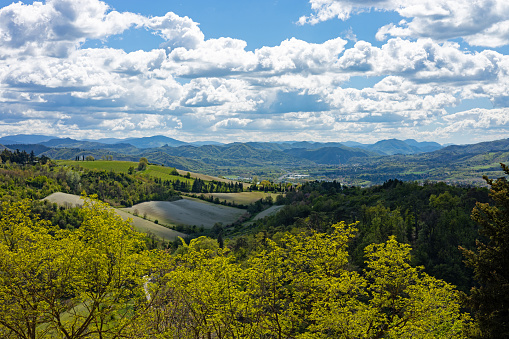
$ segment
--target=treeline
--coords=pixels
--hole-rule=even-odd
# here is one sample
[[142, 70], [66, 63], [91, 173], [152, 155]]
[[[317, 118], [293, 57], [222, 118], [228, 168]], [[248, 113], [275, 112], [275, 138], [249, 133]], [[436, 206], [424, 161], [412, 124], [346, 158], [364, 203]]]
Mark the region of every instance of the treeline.
[[210, 181], [205, 181], [201, 179], [197, 178], [192, 180], [190, 177], [183, 176], [182, 180], [178, 179], [169, 179], [151, 178], [156, 182], [180, 192], [189, 193], [234, 193], [243, 192], [243, 188], [242, 183], [227, 182], [223, 182], [214, 180]]
[[0, 156], [0, 163], [7, 163], [28, 164], [33, 165], [37, 163], [46, 164], [50, 159], [44, 155], [41, 157], [36, 157], [34, 151], [28, 153], [24, 150], [20, 151], [17, 149], [13, 152], [6, 148], [1, 151]]
[[212, 181], [206, 182], [202, 179], [196, 178], [193, 183], [190, 191], [193, 193], [234, 193], [243, 192], [243, 184], [235, 182], [222, 182], [214, 180]]
[[366, 188], [344, 186], [337, 182], [310, 182], [302, 185], [299, 189], [277, 198], [277, 203], [286, 205], [275, 215], [255, 222], [254, 232], [264, 232], [269, 235], [296, 229], [311, 229], [323, 232], [331, 231], [330, 225], [338, 221], [357, 222], [357, 236], [350, 247], [353, 263], [363, 268], [363, 250], [368, 244], [386, 241], [389, 236], [395, 236], [398, 241], [412, 245], [412, 264], [425, 266], [428, 273], [454, 284], [464, 291], [468, 291], [473, 284], [473, 272], [464, 265], [462, 256], [457, 247], [472, 248], [478, 235], [477, 225], [469, 217], [476, 202], [489, 202], [488, 189], [481, 188], [450, 186], [443, 183], [428, 183], [404, 182], [397, 180], [390, 180], [382, 185]]
[[254, 179], [252, 184], [249, 186], [248, 190], [251, 191], [262, 191], [266, 193], [271, 192], [275, 193], [278, 192], [284, 193], [293, 191], [295, 190], [295, 186], [289, 183], [276, 183], [266, 180], [264, 180], [258, 183], [256, 178]]

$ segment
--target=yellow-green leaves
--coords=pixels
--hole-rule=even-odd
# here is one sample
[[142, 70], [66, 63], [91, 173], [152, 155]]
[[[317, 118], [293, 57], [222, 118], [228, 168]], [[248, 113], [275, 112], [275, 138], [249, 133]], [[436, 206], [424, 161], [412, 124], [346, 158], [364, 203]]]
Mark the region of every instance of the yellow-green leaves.
[[84, 338], [95, 337], [108, 338], [120, 334], [136, 317], [132, 307], [138, 302], [142, 309], [145, 301], [142, 278], [146, 274], [151, 255], [143, 249], [143, 242], [140, 235], [103, 203], [87, 200], [82, 211], [84, 219], [81, 229], [72, 232], [61, 230], [34, 218], [29, 218], [28, 201], [2, 205], [0, 224], [2, 235], [0, 242], [0, 324], [2, 337], [29, 338]]
[[357, 271], [349, 265], [347, 247], [356, 230], [353, 225], [335, 224], [332, 233], [328, 234], [311, 231], [295, 235], [288, 234], [277, 241], [268, 240], [265, 250], [241, 264], [231, 260], [225, 252], [199, 249], [190, 246], [167, 266], [168, 272], [159, 282], [158, 299], [152, 310], [158, 320], [146, 324], [152, 336], [160, 335], [170, 338], [321, 338], [461, 338], [468, 317], [460, 312], [458, 293], [451, 285], [422, 273], [420, 269], [409, 266], [410, 246], [398, 243], [393, 236], [386, 243], [367, 246], [366, 251], [367, 270]]
[[355, 224], [337, 223], [329, 234], [314, 231], [282, 235], [277, 241], [267, 240], [263, 251], [245, 261], [238, 262], [227, 249], [219, 248], [216, 241], [206, 237], [194, 239], [173, 257], [166, 252], [146, 252], [141, 236], [104, 204], [97, 201], [87, 201], [83, 209], [83, 223], [77, 231], [62, 231], [45, 222], [27, 217], [29, 211], [26, 202], [1, 205], [0, 225], [0, 337], [5, 338], [226, 338], [296, 338], [300, 339], [343, 338], [462, 338], [464, 326], [470, 319], [459, 311], [459, 297], [453, 286], [425, 274], [410, 265], [410, 246], [399, 243], [392, 237], [385, 243], [368, 245], [365, 250], [366, 270], [360, 270], [349, 263], [348, 244], [356, 234]]

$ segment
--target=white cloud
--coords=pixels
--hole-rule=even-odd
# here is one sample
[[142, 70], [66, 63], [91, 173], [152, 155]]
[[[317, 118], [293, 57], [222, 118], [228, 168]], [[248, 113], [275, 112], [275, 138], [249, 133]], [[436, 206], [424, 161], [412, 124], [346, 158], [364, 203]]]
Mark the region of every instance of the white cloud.
[[437, 40], [444, 40], [458, 38], [462, 38], [471, 45], [478, 46], [498, 47], [509, 44], [509, 3], [505, 0], [485, 0], [481, 1], [459, 0], [369, 0], [365, 1], [343, 0], [310, 0], [311, 6], [314, 13], [309, 16], [304, 16], [299, 19], [299, 24], [316, 24], [320, 22], [336, 18], [346, 20], [353, 15], [372, 10], [379, 11], [394, 11], [408, 20], [403, 20], [397, 24], [393, 23], [381, 27], [377, 34], [377, 39], [385, 40], [388, 36], [410, 38], [430, 37]]
[[448, 129], [456, 131], [470, 127], [484, 129], [494, 129], [509, 128], [509, 108], [495, 109], [485, 109], [477, 108], [474, 109], [449, 115], [443, 118], [449, 123]]
[[26, 5], [20, 2], [9, 5], [0, 9], [0, 57], [12, 55], [28, 55], [32, 56], [45, 55], [60, 57], [65, 57], [87, 39], [102, 39], [115, 34], [119, 34], [134, 25], [140, 25], [144, 23], [141, 16], [131, 13], [121, 13], [114, 11], [109, 12], [109, 7], [104, 2], [97, 0], [47, 0], [46, 3], [35, 2], [31, 5]]
[[182, 47], [189, 49], [195, 48], [204, 41], [204, 35], [199, 28], [197, 23], [187, 17], [181, 17], [169, 11], [164, 17], [153, 17], [145, 20], [144, 26], [153, 30], [159, 35], [164, 38], [166, 42], [162, 45], [169, 48]]
[[[156, 18], [113, 11], [103, 2], [96, 0], [48, 0], [45, 4], [36, 2], [31, 5], [13, 4], [0, 9], [0, 118], [4, 125], [12, 124], [14, 131], [29, 127], [26, 122], [37, 122], [49, 132], [75, 136], [111, 136], [159, 134], [175, 134], [196, 139], [192, 136], [216, 137], [219, 130], [223, 139], [246, 138], [294, 139], [298, 136], [309, 139], [346, 137], [360, 132], [365, 136], [376, 131], [382, 135], [429, 135], [429, 125], [449, 125], [440, 130], [441, 136], [471, 127], [480, 133], [497, 125], [507, 129], [506, 109], [509, 105], [509, 57], [493, 51], [469, 52], [461, 49], [457, 43], [436, 41], [430, 38], [407, 40], [400, 37], [388, 39], [380, 48], [362, 40], [347, 48], [347, 40], [338, 37], [318, 44], [294, 38], [282, 41], [279, 45], [248, 51], [246, 41], [230, 38], [207, 39], [192, 19], [171, 13]], [[439, 2], [412, 2], [396, 6], [399, 1], [335, 1], [324, 17], [337, 15], [335, 8], [344, 17], [369, 9], [398, 11], [412, 19], [392, 26], [390, 35], [405, 36], [420, 17], [436, 21], [449, 15], [466, 15], [458, 9], [448, 9]], [[166, 40], [165, 44], [150, 51], [127, 52], [111, 48], [82, 48], [83, 42], [92, 39], [105, 39], [131, 28], [148, 30]], [[463, 113], [448, 115], [445, 108], [458, 105], [464, 99], [489, 98], [498, 110]], [[351, 78], [367, 79], [371, 81], [358, 89], [348, 83]], [[503, 20], [488, 29], [505, 30]], [[482, 31], [467, 36], [482, 40]], [[316, 16], [305, 20], [318, 20], [319, 5]]]

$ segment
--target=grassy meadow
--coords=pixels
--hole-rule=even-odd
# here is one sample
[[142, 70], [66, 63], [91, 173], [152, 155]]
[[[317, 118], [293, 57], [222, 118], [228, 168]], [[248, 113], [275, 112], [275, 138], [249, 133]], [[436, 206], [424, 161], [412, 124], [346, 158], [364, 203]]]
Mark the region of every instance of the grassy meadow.
[[[191, 186], [196, 178], [206, 181], [232, 182], [233, 181], [222, 178], [176, 169], [180, 176], [172, 175], [174, 167], [166, 167], [158, 165], [149, 164], [146, 170], [136, 173], [147, 175], [155, 178], [159, 178], [165, 180], [174, 180], [187, 181]], [[105, 160], [85, 161], [58, 160], [57, 163], [64, 166], [79, 166], [86, 169], [93, 169], [110, 171], [127, 173], [130, 167], [138, 168], [138, 162], [124, 161], [109, 161]], [[190, 179], [184, 178], [188, 173], [190, 173]]]

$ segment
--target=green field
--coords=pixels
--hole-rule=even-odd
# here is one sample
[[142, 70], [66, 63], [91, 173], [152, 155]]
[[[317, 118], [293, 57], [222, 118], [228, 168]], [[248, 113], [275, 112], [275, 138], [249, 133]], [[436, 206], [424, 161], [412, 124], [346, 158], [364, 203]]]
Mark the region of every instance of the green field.
[[[81, 161], [59, 160], [57, 163], [64, 166], [79, 166], [86, 169], [93, 169], [110, 171], [127, 173], [129, 168], [132, 167], [137, 168], [138, 164], [137, 162], [121, 161], [108, 161], [104, 160], [88, 161]], [[194, 181], [193, 176], [191, 179], [187, 179], [180, 176], [172, 175], [174, 168], [157, 165], [148, 165], [146, 170], [140, 172], [136, 171], [134, 172], [140, 175], [147, 175], [155, 178], [159, 178], [165, 180], [174, 180], [187, 181], [191, 186]], [[187, 171], [182, 174], [185, 175]]]
[[[235, 182], [227, 179], [191, 172], [185, 171], [177, 169], [180, 175], [181, 176], [172, 175], [174, 168], [170, 167], [166, 167], [159, 165], [148, 165], [146, 170], [140, 172], [135, 171], [137, 174], [150, 176], [154, 178], [159, 178], [165, 180], [174, 180], [187, 181], [191, 186], [196, 178], [206, 181]], [[57, 164], [64, 166], [78, 166], [87, 169], [93, 169], [110, 171], [127, 173], [130, 166], [136, 169], [138, 166], [138, 162], [122, 161], [108, 161], [104, 160], [88, 161], [57, 160]], [[187, 174], [190, 173], [191, 179], [184, 178]], [[249, 186], [246, 183], [244, 187]]]

